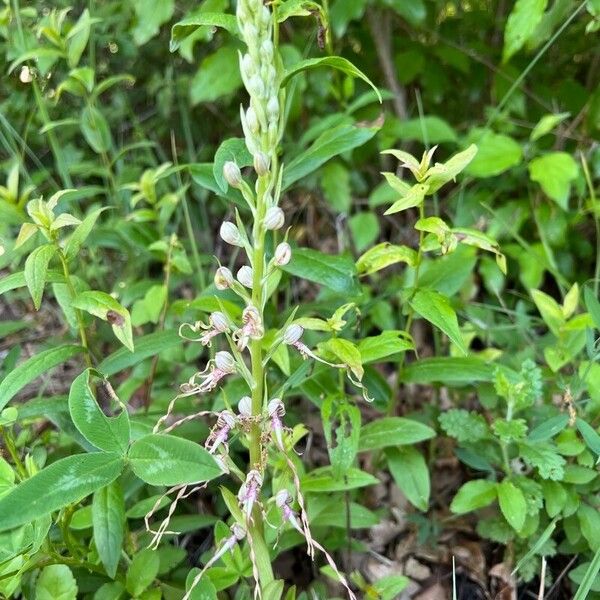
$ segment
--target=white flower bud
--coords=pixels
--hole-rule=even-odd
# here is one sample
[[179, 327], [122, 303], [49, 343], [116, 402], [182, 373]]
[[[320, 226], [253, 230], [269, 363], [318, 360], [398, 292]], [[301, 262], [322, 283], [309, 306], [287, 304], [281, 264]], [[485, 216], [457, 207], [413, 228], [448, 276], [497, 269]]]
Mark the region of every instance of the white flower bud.
[[237, 226], [233, 222], [226, 221], [221, 224], [220, 231], [220, 237], [227, 243], [231, 245], [236, 246], [243, 247], [243, 240]]
[[271, 14], [269, 10], [266, 6], [262, 5], [263, 6], [259, 9], [260, 13], [261, 25], [266, 28], [270, 25], [271, 21]]
[[280, 509], [287, 505], [290, 501], [290, 494], [286, 489], [282, 489], [276, 494], [275, 499], [276, 506]]
[[235, 427], [236, 423], [236, 417], [234, 413], [228, 410], [223, 410], [220, 414], [220, 418], [225, 424], [225, 425], [231, 429]]
[[253, 283], [253, 271], [251, 267], [247, 266], [242, 266], [239, 270], [237, 274], [237, 278], [240, 283], [247, 288], [252, 289]]
[[296, 324], [290, 324], [287, 328], [283, 336], [283, 342], [288, 345], [291, 345], [297, 342], [302, 337], [304, 330], [300, 325]]
[[249, 107], [246, 113], [246, 122], [250, 131], [254, 134], [257, 134], [260, 130], [260, 124], [255, 111], [252, 107]]
[[215, 364], [218, 369], [229, 374], [235, 370], [235, 361], [233, 357], [229, 352], [225, 351], [218, 351], [215, 356]]
[[236, 163], [232, 161], [227, 161], [224, 165], [223, 169], [223, 173], [224, 177], [228, 184], [235, 188], [241, 187], [242, 181], [242, 177], [240, 169]]
[[227, 318], [225, 314], [219, 311], [214, 311], [210, 316], [210, 322], [214, 329], [222, 333], [223, 333], [229, 330], [229, 323]]
[[260, 52], [261, 50], [261, 57], [264, 62], [268, 62], [272, 61], [274, 50], [273, 42], [269, 39], [267, 39], [262, 42]]
[[266, 108], [269, 119], [273, 121], [277, 120], [279, 117], [279, 110], [280, 110], [278, 97], [276, 95], [272, 95], [269, 100], [267, 104], [267, 108]]
[[276, 247], [274, 257], [274, 261], [277, 266], [284, 266], [288, 264], [291, 259], [292, 253], [290, 245], [286, 242], [282, 242]]
[[253, 75], [250, 79], [248, 83], [249, 92], [254, 95], [260, 98], [264, 96], [265, 92], [265, 88], [263, 80], [257, 75]]
[[263, 176], [268, 174], [270, 166], [270, 160], [268, 156], [263, 152], [259, 151], [254, 156], [254, 168], [258, 176]]
[[247, 78], [251, 78], [255, 73], [255, 68], [254, 63], [250, 55], [247, 52], [242, 59], [242, 68]]
[[263, 223], [266, 229], [271, 230], [276, 230], [281, 228], [284, 224], [285, 220], [285, 216], [281, 208], [277, 207], [272, 207], [267, 210]]
[[27, 66], [26, 65], [22, 66], [20, 71], [19, 78], [22, 83], [31, 83], [33, 80], [33, 73], [31, 69]]
[[215, 287], [219, 290], [225, 290], [231, 287], [234, 282], [233, 274], [228, 268], [224, 267], [219, 267], [215, 273], [214, 281]]
[[240, 399], [238, 406], [238, 410], [240, 415], [248, 417], [252, 415], [252, 400], [249, 396], [245, 396]]
[[268, 415], [272, 416], [276, 414], [281, 417], [281, 416], [285, 415], [285, 408], [283, 403], [280, 398], [274, 398], [269, 401], [267, 407]]

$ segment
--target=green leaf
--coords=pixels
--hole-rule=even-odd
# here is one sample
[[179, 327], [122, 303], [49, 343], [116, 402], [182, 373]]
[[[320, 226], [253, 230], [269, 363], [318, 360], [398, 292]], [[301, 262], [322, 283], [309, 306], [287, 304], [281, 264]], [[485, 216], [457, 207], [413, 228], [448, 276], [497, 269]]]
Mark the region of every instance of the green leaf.
[[127, 590], [132, 596], [137, 597], [149, 587], [157, 576], [160, 566], [159, 554], [150, 548], [146, 548], [135, 554], [126, 574], [126, 586]]
[[175, 52], [180, 46], [185, 39], [194, 33], [200, 28], [214, 28], [218, 27], [226, 30], [237, 37], [239, 34], [235, 15], [222, 13], [202, 12], [184, 19], [174, 24], [171, 31], [170, 48], [170, 52]]
[[577, 516], [583, 537], [586, 539], [592, 551], [596, 552], [596, 551], [600, 550], [600, 540], [598, 533], [600, 530], [600, 513], [596, 507], [593, 507], [587, 504], [581, 504], [577, 512]]
[[181, 344], [181, 339], [176, 330], [169, 330], [165, 331], [158, 331], [136, 339], [135, 348], [134, 353], [124, 348], [122, 348], [105, 358], [98, 366], [98, 370], [108, 377], [126, 369], [136, 365], [148, 358], [158, 355], [162, 352]]
[[559, 481], [564, 477], [564, 471], [565, 459], [559, 455], [555, 448], [549, 443], [538, 442], [534, 444], [530, 443], [519, 443], [520, 456], [528, 465], [537, 469], [541, 478]]
[[[587, 567], [573, 600], [587, 600], [589, 593], [597, 582], [597, 577], [600, 570], [600, 547], [596, 551], [592, 560]], [[600, 587], [594, 591], [600, 591]]]
[[324, 131], [308, 149], [302, 152], [285, 165], [283, 177], [283, 190], [287, 189], [294, 183], [313, 172], [330, 159], [364, 144], [372, 138], [378, 130], [377, 128], [359, 127], [346, 124]]
[[[209, 577], [203, 577], [196, 585], [189, 597], [189, 600], [218, 600], [216, 588]], [[190, 570], [187, 576], [185, 589], [189, 591], [196, 576], [200, 573], [200, 569], [195, 568]]]
[[457, 514], [463, 514], [486, 506], [490, 504], [496, 499], [497, 493], [497, 487], [495, 482], [484, 480], [474, 480], [466, 483], [459, 489], [450, 506], [450, 510]]
[[[26, 282], [24, 272], [15, 272], [0, 279], [0, 295], [12, 290], [24, 287], [26, 286]], [[64, 275], [61, 273], [53, 271], [48, 271], [46, 275], [46, 283], [64, 283]]]
[[48, 373], [51, 369], [75, 356], [83, 351], [82, 346], [72, 345], [62, 345], [39, 353], [15, 368], [0, 382], [0, 412], [4, 407], [21, 389], [41, 375]]
[[508, 18], [505, 29], [503, 55], [503, 62], [507, 62], [512, 56], [520, 50], [534, 33], [542, 18], [547, 5], [548, 0], [517, 0]]
[[421, 118], [404, 120], [398, 123], [398, 129], [393, 132], [397, 135], [398, 139], [405, 141], [417, 141], [427, 145], [444, 143], [457, 141], [457, 135], [455, 131], [449, 123], [440, 117], [431, 115], [426, 115]]
[[83, 244], [95, 226], [97, 220], [101, 213], [110, 207], [103, 207], [93, 211], [83, 219], [83, 221], [78, 225], [69, 238], [65, 248], [65, 255], [68, 261], [76, 257]]
[[359, 451], [365, 451], [400, 445], [410, 445], [435, 437], [435, 431], [425, 424], [409, 419], [401, 417], [384, 417], [370, 423], [362, 427], [361, 432], [359, 446]]
[[440, 357], [420, 360], [407, 366], [401, 374], [402, 382], [425, 384], [435, 382], [439, 382], [451, 384], [470, 384], [480, 382], [489, 382], [493, 380], [494, 367], [480, 358]]
[[475, 177], [482, 178], [494, 176], [500, 174], [521, 162], [523, 153], [521, 145], [512, 138], [502, 134], [497, 134], [489, 130], [475, 130], [470, 137], [471, 141], [477, 144], [478, 152], [470, 164], [467, 169], [467, 173]]
[[222, 142], [215, 154], [213, 169], [214, 178], [222, 192], [227, 193], [229, 186], [224, 176], [223, 169], [226, 162], [233, 161], [241, 168], [248, 166], [253, 164], [253, 159], [249, 151], [243, 138], [231, 138]]
[[561, 307], [551, 296], [539, 290], [531, 290], [531, 295], [545, 323], [553, 334], [557, 337], [559, 337], [562, 328], [566, 321]]
[[304, 71], [310, 70], [323, 67], [329, 67], [342, 72], [352, 77], [361, 79], [369, 85], [375, 92], [380, 103], [382, 103], [382, 98], [378, 89], [368, 77], [352, 63], [343, 57], [337, 56], [327, 56], [319, 58], [301, 60], [288, 69], [285, 73], [281, 82], [281, 87], [285, 87], [291, 78]]
[[70, 569], [67, 565], [59, 564], [54, 564], [46, 567], [42, 570], [36, 582], [35, 593], [36, 600], [76, 600], [78, 591], [77, 583]]
[[586, 444], [594, 453], [600, 457], [600, 436], [594, 428], [581, 418], [576, 418], [576, 426], [583, 438]]
[[357, 379], [361, 381], [364, 374], [364, 371], [361, 360], [361, 355], [356, 345], [348, 340], [341, 338], [333, 338], [323, 343], [319, 344], [319, 348], [331, 353], [335, 356], [337, 360], [349, 367]]
[[323, 166], [321, 177], [321, 186], [326, 199], [337, 212], [346, 213], [351, 209], [352, 199], [350, 184], [350, 174], [347, 168], [337, 161], [332, 161]]
[[293, 275], [322, 285], [337, 293], [352, 296], [358, 294], [358, 285], [356, 277], [356, 269], [353, 261], [349, 256], [333, 255], [328, 255], [312, 249], [304, 248], [294, 249], [291, 262], [281, 268], [287, 272]]
[[414, 349], [414, 345], [411, 339], [405, 332], [390, 330], [379, 335], [363, 338], [360, 342], [358, 348], [360, 352], [363, 364], [380, 361], [385, 358], [397, 355], [399, 353]]
[[121, 343], [133, 353], [134, 350], [131, 321], [129, 311], [123, 307], [120, 303], [107, 293], [99, 291], [84, 291], [76, 296], [72, 303], [73, 307], [83, 310], [111, 324], [114, 333]]
[[417, 290], [409, 302], [415, 312], [446, 334], [453, 343], [466, 355], [467, 353], [467, 348], [462, 337], [458, 324], [456, 313], [452, 308], [447, 297], [431, 289], [422, 288]]
[[223, 46], [203, 60], [190, 85], [190, 98], [193, 106], [202, 102], [212, 102], [237, 90], [241, 87], [242, 81], [238, 66], [239, 62], [237, 50], [232, 46]]
[[499, 504], [502, 512], [507, 521], [516, 531], [520, 531], [523, 527], [525, 523], [525, 518], [527, 514], [527, 505], [522, 490], [506, 479], [498, 484], [497, 491]]
[[411, 248], [401, 245], [393, 245], [387, 242], [385, 242], [375, 246], [367, 251], [357, 260], [356, 265], [357, 270], [360, 275], [368, 275], [376, 272], [398, 262], [404, 262], [410, 266], [414, 266], [416, 263], [417, 255], [416, 251]]
[[342, 477], [338, 478], [333, 476], [332, 467], [320, 467], [312, 471], [301, 479], [301, 487], [304, 492], [333, 492], [344, 491], [378, 484], [379, 480], [370, 474], [355, 468], [349, 468]]
[[535, 141], [553, 130], [560, 123], [570, 116], [570, 113], [564, 112], [565, 113], [551, 114], [544, 115], [536, 125], [530, 135], [530, 140]]
[[35, 309], [39, 310], [43, 294], [49, 262], [54, 255], [56, 251], [55, 247], [50, 244], [45, 244], [32, 251], [25, 262], [24, 273], [26, 283], [33, 301]]
[[[411, 580], [407, 577], [402, 575], [389, 575], [379, 579], [379, 580], [372, 584], [372, 587], [379, 595], [380, 600], [394, 600], [399, 597], [401, 592], [407, 587]], [[422, 0], [419, 0], [415, 3], [417, 4]], [[414, 0], [410, 0], [411, 5]]]
[[529, 171], [531, 180], [539, 183], [545, 194], [555, 201], [564, 210], [568, 210], [568, 203], [571, 187], [571, 182], [577, 178], [579, 171], [578, 165], [571, 155], [564, 152], [553, 152], [533, 159], [529, 164]]
[[120, 415], [111, 417], [106, 416], [98, 404], [89, 386], [91, 370], [87, 369], [72, 382], [69, 395], [69, 411], [74, 424], [83, 436], [96, 448], [109, 452], [117, 452], [125, 456], [129, 444], [130, 426], [128, 412], [122, 405]]
[[[419, 183], [409, 188], [406, 193], [400, 199], [396, 201], [385, 211], [384, 215], [390, 215], [415, 207], [420, 206], [423, 202], [424, 198], [428, 191], [428, 185]], [[393, 188], [394, 178], [398, 179], [393, 173], [383, 173], [389, 183]]]
[[383, 0], [383, 3], [391, 8], [407, 21], [409, 23], [414, 26], [421, 24], [425, 19], [427, 15], [427, 9], [424, 0]]
[[454, 438], [461, 443], [476, 442], [484, 438], [489, 435], [489, 429], [486, 421], [484, 417], [478, 413], [461, 409], [450, 409], [440, 415], [438, 419], [443, 430], [450, 436]]
[[368, 212], [360, 212], [352, 216], [348, 221], [348, 225], [350, 229], [355, 246], [358, 251], [362, 251], [372, 245], [378, 237], [380, 232], [379, 220], [375, 214]]
[[419, 451], [411, 446], [399, 448], [391, 448], [386, 450], [388, 466], [395, 482], [410, 502], [417, 508], [422, 511], [427, 511], [429, 503], [430, 487], [429, 469], [423, 456]]
[[118, 453], [91, 453], [70, 456], [56, 461], [30, 478], [23, 481], [0, 499], [0, 531], [11, 529], [50, 513], [70, 504], [77, 503], [93, 492], [109, 484], [117, 478], [123, 469], [124, 461]]
[[69, 67], [73, 68], [77, 66], [86, 47], [89, 39], [92, 21], [89, 11], [86, 7], [82, 13], [78, 20], [68, 34], [67, 39], [67, 55]]
[[211, 455], [203, 448], [197, 444], [188, 440], [170, 435], [158, 434], [149, 434], [133, 442], [130, 449], [128, 457], [134, 472], [138, 477], [147, 483], [158, 486], [163, 485], [171, 486], [175, 485], [209, 481], [221, 475], [221, 470]]
[[90, 146], [96, 153], [101, 154], [108, 152], [112, 145], [112, 139], [109, 126], [104, 116], [99, 110], [92, 106], [85, 107], [81, 114], [80, 126], [83, 134], [86, 140]]
[[175, 6], [174, 0], [161, 0], [159, 3], [154, 0], [132, 0], [136, 15], [136, 23], [133, 29], [133, 35], [136, 45], [141, 46], [157, 35], [162, 24], [170, 20], [173, 14]]
[[471, 144], [468, 148], [454, 155], [444, 163], [436, 163], [433, 167], [429, 168], [426, 174], [427, 177], [426, 182], [428, 189], [427, 194], [430, 195], [438, 191], [442, 186], [451, 181], [455, 181], [458, 174], [465, 170], [474, 159], [478, 153], [478, 148], [475, 144]]
[[109, 582], [100, 586], [93, 596], [93, 600], [123, 600], [125, 596], [125, 586], [120, 582]]
[[92, 507], [92, 515], [94, 542], [100, 558], [109, 576], [114, 579], [120, 558], [122, 549], [125, 531], [125, 505], [123, 493], [120, 484], [116, 481], [95, 492]]

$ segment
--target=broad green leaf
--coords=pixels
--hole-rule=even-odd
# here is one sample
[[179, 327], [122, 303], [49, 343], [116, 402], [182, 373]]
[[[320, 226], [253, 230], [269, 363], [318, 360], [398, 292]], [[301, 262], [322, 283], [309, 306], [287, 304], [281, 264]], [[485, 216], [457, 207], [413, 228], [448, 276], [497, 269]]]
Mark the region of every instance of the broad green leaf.
[[353, 260], [348, 256], [324, 254], [318, 251], [306, 248], [299, 248], [293, 250], [291, 262], [281, 268], [293, 275], [322, 285], [337, 293], [352, 296], [358, 292], [358, 285], [356, 275], [356, 270]]
[[163, 351], [172, 348], [181, 344], [181, 340], [176, 330], [169, 330], [165, 331], [158, 331], [144, 336], [136, 340], [134, 352], [131, 352], [125, 348], [122, 348], [105, 358], [98, 366], [98, 370], [108, 377], [142, 362], [144, 360], [159, 354]]
[[120, 582], [109, 582], [100, 586], [93, 596], [93, 600], [123, 600], [125, 597], [125, 586]]
[[283, 177], [283, 190], [287, 190], [294, 183], [313, 172], [330, 159], [364, 144], [372, 138], [378, 130], [377, 128], [361, 127], [345, 124], [326, 131], [318, 137], [308, 149], [302, 152], [285, 165]]
[[438, 116], [430, 115], [426, 115], [420, 118], [405, 120], [399, 122], [393, 133], [397, 134], [397, 138], [404, 141], [417, 141], [427, 145], [448, 142], [454, 142], [458, 139], [455, 131], [448, 122]]
[[583, 438], [586, 444], [596, 455], [600, 457], [600, 435], [594, 428], [581, 418], [577, 418], [576, 422], [576, 426]]
[[337, 399], [329, 395], [323, 402], [321, 409], [321, 415], [326, 442], [334, 477], [339, 478], [349, 468], [354, 464], [357, 452], [361, 426], [361, 417], [359, 409], [344, 399]]
[[117, 480], [95, 492], [93, 499], [92, 512], [94, 542], [100, 558], [109, 576], [114, 579], [120, 558], [122, 549], [125, 531], [125, 505], [123, 492]]
[[[316, 496], [311, 500], [309, 512], [309, 520], [312, 526], [335, 527], [345, 529], [347, 526], [347, 512], [340, 510], [339, 499], [335, 498], [330, 499], [326, 496]], [[379, 518], [376, 513], [355, 502], [349, 503], [350, 521], [350, 527], [354, 529], [369, 528], [375, 525], [379, 522]], [[320, 505], [316, 510], [314, 506], [318, 504], [320, 500], [325, 500], [325, 505], [323, 509]]]
[[356, 468], [351, 468], [346, 471], [342, 477], [338, 478], [334, 477], [332, 467], [320, 467], [310, 472], [301, 479], [301, 489], [305, 492], [333, 492], [349, 490], [377, 484], [379, 480], [370, 474]]
[[425, 19], [427, 15], [427, 9], [424, 0], [383, 0], [383, 4], [389, 6], [409, 23], [414, 26], [421, 24]]
[[357, 346], [348, 340], [341, 338], [332, 338], [326, 342], [319, 344], [319, 348], [331, 353], [336, 357], [336, 361], [344, 364], [348, 366], [359, 381], [361, 380], [364, 374], [364, 370], [362, 366], [361, 355]]
[[[428, 190], [428, 185], [418, 183], [409, 188], [405, 195], [401, 198], [393, 203], [384, 213], [386, 215], [394, 214], [421, 205]], [[382, 173], [393, 188], [393, 179], [397, 177], [390, 173]]]
[[305, 59], [296, 63], [289, 69], [285, 73], [281, 82], [281, 87], [285, 87], [290, 79], [301, 72], [322, 67], [329, 67], [342, 72], [352, 77], [361, 79], [369, 85], [376, 93], [380, 103], [382, 102], [382, 98], [378, 89], [366, 75], [352, 63], [343, 57], [337, 56], [325, 56], [325, 57], [310, 59]]
[[582, 503], [577, 512], [577, 516], [583, 537], [586, 539], [592, 551], [596, 552], [596, 551], [600, 550], [600, 537], [597, 535], [600, 530], [600, 513], [597, 508]]
[[133, 442], [130, 449], [128, 457], [134, 472], [140, 479], [152, 485], [175, 485], [209, 481], [221, 475], [221, 470], [211, 455], [203, 448], [197, 444], [188, 440], [170, 435], [156, 434], [149, 434]]
[[569, 414], [563, 413], [545, 420], [537, 426], [529, 433], [528, 438], [529, 442], [536, 442], [547, 441], [565, 429], [569, 422]]
[[82, 13], [78, 20], [69, 32], [67, 36], [67, 55], [69, 67], [73, 68], [77, 66], [86, 47], [89, 39], [92, 21], [89, 11], [86, 7]]
[[504, 39], [503, 58], [503, 62], [507, 62], [512, 56], [520, 50], [534, 33], [542, 18], [548, 2], [548, 0], [516, 0], [511, 12], [506, 23]]
[[422, 511], [428, 510], [430, 491], [430, 485], [429, 470], [423, 455], [413, 447], [407, 446], [400, 448], [390, 448], [386, 450], [388, 466], [394, 480], [400, 489], [411, 503], [417, 508]]
[[[600, 571], [600, 549], [598, 547], [591, 562], [586, 565], [586, 569], [579, 582], [579, 586], [573, 600], [586, 600], [588, 597], [591, 590], [596, 591], [600, 591], [600, 583], [598, 580], [598, 574]], [[573, 571], [570, 572], [570, 578], [573, 574]]]
[[435, 437], [435, 431], [430, 427], [417, 421], [401, 417], [384, 417], [363, 426], [361, 430], [359, 448], [360, 452], [388, 447], [406, 445], [410, 445]]
[[497, 487], [495, 482], [484, 480], [474, 480], [466, 483], [459, 489], [450, 506], [450, 510], [457, 514], [463, 514], [486, 506], [492, 503], [497, 498]]
[[553, 130], [560, 123], [570, 116], [570, 113], [564, 112], [565, 113], [550, 114], [544, 115], [536, 125], [530, 135], [530, 140], [535, 141]]
[[[218, 600], [216, 587], [208, 576], [200, 579], [189, 596], [189, 600]], [[190, 570], [186, 579], [186, 590], [189, 591], [196, 576], [200, 573], [200, 569], [195, 568]]]
[[224, 96], [231, 94], [240, 88], [242, 83], [239, 67], [238, 51], [232, 46], [223, 46], [203, 60], [190, 85], [190, 98], [193, 105], [203, 102], [213, 102]]
[[174, 24], [171, 31], [170, 51], [175, 52], [186, 38], [196, 32], [200, 28], [221, 28], [236, 36], [239, 34], [235, 15], [221, 13], [201, 12], [193, 16], [184, 19]]
[[88, 106], [82, 110], [80, 121], [80, 126], [83, 134], [87, 142], [96, 153], [101, 154], [108, 152], [112, 145], [112, 139], [109, 126], [103, 114], [96, 108], [92, 106]]
[[406, 246], [397, 245], [393, 245], [387, 242], [385, 242], [375, 246], [360, 256], [356, 263], [357, 272], [361, 275], [368, 275], [374, 273], [391, 265], [403, 262], [411, 266], [415, 266], [417, 255], [416, 251]]
[[422, 288], [417, 290], [410, 300], [410, 304], [417, 314], [424, 318], [445, 333], [454, 344], [466, 355], [467, 353], [467, 348], [462, 337], [455, 312], [451, 306], [447, 297], [431, 289]]
[[135, 597], [139, 597], [152, 583], [157, 576], [160, 566], [160, 562], [159, 555], [156, 551], [149, 548], [145, 548], [134, 555], [126, 574], [126, 587], [128, 592]]
[[322, 11], [322, 7], [316, 2], [312, 0], [284, 0], [277, 10], [277, 19], [279, 23], [285, 22], [289, 18], [298, 16], [302, 17], [315, 15]]
[[174, 0], [161, 0], [159, 3], [154, 0], [133, 0], [133, 6], [137, 17], [133, 31], [133, 35], [136, 45], [141, 46], [157, 35], [160, 29], [160, 26], [170, 20], [173, 14], [175, 6]]
[[55, 511], [67, 505], [77, 503], [93, 492], [109, 484], [117, 478], [123, 469], [124, 461], [118, 453], [91, 453], [74, 455], [56, 461], [30, 478], [23, 481], [0, 499], [0, 531], [8, 530]]
[[74, 259], [77, 255], [83, 244], [93, 229], [99, 216], [103, 211], [108, 210], [109, 207], [103, 207], [93, 211], [83, 219], [83, 220], [76, 228], [68, 239], [65, 249], [65, 255], [68, 260]]
[[542, 481], [541, 484], [544, 496], [544, 499], [547, 513], [550, 518], [556, 517], [564, 508], [567, 501], [567, 493], [562, 484], [554, 481]]
[[83, 351], [82, 346], [72, 345], [63, 345], [43, 351], [22, 363], [11, 371], [0, 383], [0, 411], [4, 408], [9, 401], [22, 389], [28, 384], [44, 373], [45, 374], [58, 365], [65, 362]]
[[524, 525], [527, 512], [527, 504], [523, 492], [509, 480], [506, 479], [498, 484], [497, 491], [499, 504], [502, 512], [507, 521], [516, 531], [520, 531]]
[[49, 263], [56, 251], [55, 247], [50, 244], [45, 244], [32, 251], [25, 262], [24, 273], [26, 283], [33, 301], [35, 309], [39, 310], [43, 294]]
[[134, 349], [131, 321], [129, 311], [110, 295], [104, 292], [98, 291], [84, 291], [76, 296], [72, 303], [73, 307], [83, 310], [111, 324], [114, 333], [121, 343], [133, 353]]
[[479, 382], [489, 382], [493, 380], [494, 366], [479, 358], [438, 357], [424, 359], [411, 364], [404, 368], [401, 376], [402, 382], [424, 384], [436, 382], [451, 384], [471, 384]]
[[428, 187], [427, 194], [430, 195], [434, 193], [447, 183], [455, 180], [458, 174], [465, 170], [474, 159], [478, 152], [478, 148], [475, 144], [471, 144], [468, 148], [454, 155], [444, 163], [437, 163], [427, 171], [427, 175], [426, 183]]
[[371, 246], [376, 241], [379, 236], [380, 230], [379, 221], [376, 215], [370, 212], [360, 212], [349, 218], [348, 223], [356, 249], [360, 252]]
[[379, 361], [396, 355], [401, 352], [414, 349], [414, 345], [411, 339], [402, 331], [386, 331], [379, 335], [364, 338], [360, 341], [358, 346], [363, 364]]
[[36, 582], [35, 589], [35, 596], [36, 600], [77, 600], [78, 587], [74, 576], [69, 567], [63, 564], [54, 564], [45, 567], [41, 572]]
[[[399, 597], [401, 592], [407, 587], [411, 580], [407, 577], [402, 575], [387, 575], [374, 582], [371, 587], [378, 593], [380, 600], [394, 600]], [[408, 3], [412, 3], [413, 0], [408, 0]], [[418, 0], [417, 4], [421, 1], [422, 0]]]
[[125, 407], [121, 406], [121, 411], [119, 415], [111, 417], [106, 416], [98, 404], [89, 384], [91, 372], [88, 368], [76, 378], [72, 383], [69, 395], [69, 411], [74, 424], [83, 436], [94, 446], [101, 450], [109, 452], [117, 452], [125, 456], [129, 444], [130, 430], [129, 416]]
[[510, 137], [502, 134], [495, 133], [490, 130], [475, 130], [470, 137], [471, 141], [477, 144], [478, 150], [477, 154], [467, 168], [466, 172], [474, 177], [483, 178], [498, 175], [514, 166], [520, 164], [523, 152], [520, 144]]
[[346, 213], [351, 209], [352, 199], [350, 184], [350, 174], [347, 168], [340, 162], [336, 161], [332, 161], [323, 166], [321, 177], [321, 185], [325, 198], [334, 209], [339, 212]]
[[578, 165], [571, 155], [564, 152], [552, 152], [533, 159], [529, 164], [529, 171], [531, 180], [539, 183], [545, 194], [555, 201], [564, 210], [568, 210], [568, 204], [571, 187], [571, 182], [577, 178], [579, 171]]
[[33, 223], [27, 222], [22, 224], [16, 239], [14, 246], [15, 250], [24, 244], [34, 235], [39, 231], [38, 226]]
[[553, 334], [559, 338], [561, 329], [565, 323], [566, 319], [560, 306], [551, 296], [539, 290], [531, 290], [532, 297], [545, 323]]

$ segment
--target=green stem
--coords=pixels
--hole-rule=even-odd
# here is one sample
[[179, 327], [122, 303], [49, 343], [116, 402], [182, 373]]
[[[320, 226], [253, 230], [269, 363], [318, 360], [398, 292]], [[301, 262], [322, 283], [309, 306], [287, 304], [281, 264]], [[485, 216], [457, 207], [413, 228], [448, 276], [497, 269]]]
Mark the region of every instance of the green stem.
[[[88, 368], [92, 368], [93, 364], [92, 363], [85, 327], [81, 310], [74, 308], [81, 344], [85, 350], [85, 361]], [[67, 261], [61, 247], [55, 241], [58, 255], [62, 265], [66, 284], [72, 301], [76, 298], [77, 294], [73, 284]]]

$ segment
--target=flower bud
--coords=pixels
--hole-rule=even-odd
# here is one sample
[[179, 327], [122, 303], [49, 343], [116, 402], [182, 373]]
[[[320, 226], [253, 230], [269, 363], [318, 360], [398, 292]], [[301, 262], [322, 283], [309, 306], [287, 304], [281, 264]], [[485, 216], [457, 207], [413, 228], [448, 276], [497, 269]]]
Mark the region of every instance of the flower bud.
[[235, 188], [241, 187], [242, 181], [242, 177], [240, 169], [236, 163], [232, 161], [227, 161], [224, 165], [223, 169], [223, 173], [224, 177], [228, 184]]
[[255, 73], [255, 68], [254, 63], [250, 55], [246, 53], [242, 59], [242, 69], [247, 78], [251, 78]]
[[253, 271], [251, 267], [247, 266], [242, 266], [239, 270], [237, 274], [237, 278], [240, 283], [247, 288], [252, 289], [253, 283]]
[[290, 324], [287, 328], [283, 336], [283, 342], [288, 345], [291, 345], [299, 341], [303, 334], [304, 330], [300, 325], [296, 324]]
[[234, 223], [226, 221], [221, 224], [220, 231], [220, 237], [227, 243], [231, 245], [236, 246], [243, 247], [243, 240], [238, 228]]
[[290, 245], [286, 242], [282, 242], [276, 247], [274, 257], [274, 261], [277, 266], [284, 266], [288, 264], [291, 259], [292, 253]]
[[267, 39], [262, 42], [260, 51], [262, 60], [267, 63], [272, 61], [274, 50], [273, 42], [269, 39]]
[[235, 361], [233, 357], [229, 352], [225, 351], [218, 351], [215, 356], [215, 364], [218, 369], [229, 374], [235, 370]]
[[252, 400], [249, 396], [245, 396], [240, 399], [238, 406], [238, 410], [240, 415], [248, 417], [252, 415]]
[[260, 124], [254, 108], [250, 106], [246, 113], [246, 121], [249, 129], [253, 134], [257, 134], [260, 130]]
[[269, 158], [264, 152], [258, 151], [254, 156], [254, 168], [258, 176], [264, 176], [269, 173], [270, 162]]
[[277, 207], [272, 207], [267, 210], [263, 223], [266, 229], [271, 230], [276, 230], [281, 228], [284, 224], [285, 220], [285, 216], [281, 208]]
[[219, 332], [223, 333], [229, 330], [229, 323], [227, 318], [225, 314], [219, 311], [215, 311], [210, 316], [210, 322], [215, 330], [219, 331]]
[[246, 531], [242, 526], [235, 522], [231, 529], [232, 532], [235, 537], [238, 541], [241, 541], [246, 535]]
[[235, 414], [228, 410], [223, 410], [220, 414], [219, 418], [229, 429], [233, 429], [236, 424], [236, 418]]
[[225, 290], [231, 287], [234, 282], [233, 274], [228, 268], [224, 267], [219, 267], [215, 273], [214, 281], [215, 287], [219, 290]]
[[274, 398], [269, 401], [267, 408], [268, 414], [272, 417], [275, 413], [279, 416], [285, 415], [285, 408], [283, 403], [280, 398]]
[[248, 83], [249, 93], [258, 97], [263, 97], [265, 92], [265, 88], [263, 80], [257, 75], [253, 75], [250, 79]]
[[22, 66], [20, 71], [19, 78], [22, 83], [31, 83], [33, 80], [33, 73], [29, 66], [23, 65], [25, 66]]
[[282, 489], [276, 494], [275, 499], [276, 507], [281, 508], [288, 504], [291, 500], [289, 492], [285, 489]]
[[280, 110], [278, 97], [276, 95], [272, 95], [269, 100], [267, 104], [267, 108], [266, 108], [269, 119], [273, 121], [277, 120], [279, 117], [279, 110]]

